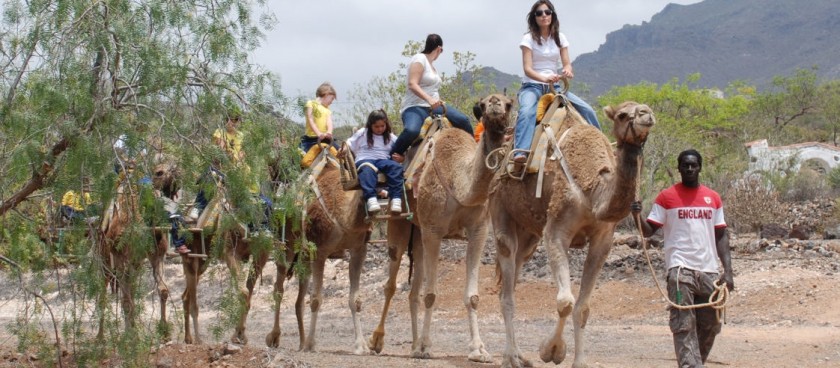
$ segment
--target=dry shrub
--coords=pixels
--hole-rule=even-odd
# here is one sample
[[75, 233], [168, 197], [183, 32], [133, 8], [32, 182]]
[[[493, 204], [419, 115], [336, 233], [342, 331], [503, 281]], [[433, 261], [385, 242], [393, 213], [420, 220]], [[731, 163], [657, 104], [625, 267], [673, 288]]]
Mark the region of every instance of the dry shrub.
[[759, 175], [751, 175], [746, 178], [738, 180], [727, 192], [724, 199], [725, 211], [728, 225], [739, 232], [758, 231], [762, 225], [777, 222], [784, 217], [786, 205], [780, 201], [779, 193]]

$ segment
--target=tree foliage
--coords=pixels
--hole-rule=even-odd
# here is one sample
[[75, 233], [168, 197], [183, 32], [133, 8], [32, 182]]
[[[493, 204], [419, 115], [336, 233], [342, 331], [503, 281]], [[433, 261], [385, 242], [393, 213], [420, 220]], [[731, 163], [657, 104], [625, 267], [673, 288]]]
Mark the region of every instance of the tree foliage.
[[[215, 160], [228, 167], [229, 195], [240, 206], [237, 218], [246, 222], [261, 210], [251, 201], [246, 184], [256, 177], [266, 182], [269, 162], [292, 167], [294, 160], [276, 160], [277, 156], [292, 157], [293, 145], [284, 144], [292, 127], [285, 124], [279, 112], [285, 111], [290, 103], [280, 92], [278, 78], [252, 62], [250, 55], [260, 42], [263, 29], [272, 25], [273, 17], [262, 0], [201, 0], [179, 1], [149, 0], [41, 0], [37, 1], [3, 0], [0, 28], [0, 223], [0, 254], [12, 254], [21, 266], [35, 266], [34, 260], [57, 249], [36, 245], [35, 234], [41, 233], [49, 245], [54, 234], [43, 234], [53, 208], [67, 189], [82, 192], [84, 182], [90, 182], [100, 209], [114, 194], [118, 153], [113, 145], [122, 135], [141, 176], [150, 176], [153, 166], [162, 158], [179, 164], [187, 197], [196, 191], [196, 179]], [[224, 153], [210, 142], [211, 135], [235, 111], [243, 112], [247, 167], [231, 168]], [[101, 263], [84, 255], [91, 245], [87, 237], [60, 237], [64, 252], [72, 251], [83, 266], [78, 270], [101, 270]], [[74, 275], [81, 281], [102, 285], [101, 271]], [[292, 170], [280, 168], [275, 180], [290, 181]], [[139, 247], [151, 247], [150, 240], [129, 234]], [[104, 287], [78, 289], [98, 295], [105, 292]], [[126, 349], [145, 345], [123, 340]], [[285, 218], [292, 218], [295, 206], [289, 206]]]

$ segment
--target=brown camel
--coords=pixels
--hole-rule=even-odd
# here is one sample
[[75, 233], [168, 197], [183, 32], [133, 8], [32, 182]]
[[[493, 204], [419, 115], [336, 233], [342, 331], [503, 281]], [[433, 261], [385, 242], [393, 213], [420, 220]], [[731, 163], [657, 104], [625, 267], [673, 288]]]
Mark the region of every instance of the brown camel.
[[[440, 246], [442, 239], [449, 234], [458, 233], [465, 228], [468, 240], [464, 302], [467, 309], [471, 337], [468, 347], [470, 361], [491, 362], [493, 357], [486, 351], [479, 334], [477, 311], [479, 299], [478, 292], [478, 269], [487, 234], [487, 225], [485, 207], [494, 171], [486, 167], [485, 159], [489, 153], [503, 144], [505, 130], [508, 124], [512, 101], [504, 95], [494, 94], [482, 99], [483, 119], [486, 129], [479, 143], [469, 134], [459, 129], [445, 129], [433, 137], [428, 147], [430, 151], [417, 184], [414, 188], [416, 200], [409, 194], [410, 204], [415, 210], [414, 222], [420, 228], [413, 233], [423, 235], [415, 240], [422, 240], [422, 257], [417, 258], [416, 271], [422, 272], [423, 279], [416, 279], [409, 296], [413, 339], [411, 356], [417, 358], [430, 358], [431, 342], [430, 332], [432, 316], [435, 304]], [[384, 334], [384, 321], [390, 301], [395, 291], [396, 274], [411, 233], [411, 227], [403, 222], [389, 225], [388, 232], [391, 260], [389, 279], [385, 287], [385, 306], [380, 323], [370, 340], [370, 346], [377, 351], [381, 351]], [[423, 282], [425, 311], [422, 334], [418, 336], [419, 287], [414, 288]]]
[[[311, 264], [313, 283], [310, 309], [311, 307], [310, 329], [304, 347], [304, 351], [313, 351], [316, 347], [317, 326], [318, 314], [323, 301], [322, 294], [325, 261], [331, 256], [349, 251], [350, 255], [349, 273], [350, 287], [348, 304], [350, 309], [354, 327], [354, 336], [353, 353], [357, 355], [369, 354], [370, 350], [362, 334], [361, 323], [362, 300], [358, 294], [361, 273], [367, 250], [367, 237], [370, 226], [363, 205], [362, 192], [358, 190], [344, 191], [340, 179], [340, 170], [338, 164], [326, 156], [326, 150], [319, 160], [327, 160], [320, 173], [315, 174], [316, 197], [307, 206], [308, 223], [306, 227], [306, 237], [318, 247], [315, 257]], [[316, 168], [320, 166], [316, 161], [311, 167]], [[401, 220], [390, 220], [389, 222], [399, 221], [406, 222]]]
[[[134, 283], [141, 274], [143, 258], [147, 258], [152, 266], [152, 271], [160, 303], [160, 319], [159, 323], [168, 338], [169, 328], [166, 317], [166, 305], [169, 295], [169, 290], [163, 277], [162, 265], [168, 246], [168, 239], [165, 230], [135, 226], [143, 223], [138, 202], [139, 190], [132, 168], [123, 168], [128, 175], [122, 175], [118, 183], [116, 196], [105, 210], [99, 230], [96, 254], [100, 257], [106, 274], [106, 283], [115, 285], [119, 288], [121, 309], [122, 307], [126, 330], [136, 327], [136, 315], [134, 299]], [[136, 239], [145, 231], [151, 231], [154, 242], [153, 247], [146, 244], [137, 245], [129, 244], [132, 238]], [[104, 313], [100, 318], [100, 323], [97, 338], [104, 338]], [[105, 295], [103, 292], [99, 302], [101, 307], [105, 306]]]
[[[283, 287], [288, 264], [294, 258], [293, 247], [287, 247], [279, 242], [277, 237], [250, 234], [246, 237], [245, 230], [237, 222], [228, 227], [223, 224], [222, 217], [224, 212], [229, 210], [224, 187], [218, 182], [216, 194], [202, 213], [195, 228], [190, 229], [193, 235], [189, 246], [191, 253], [182, 256], [182, 264], [186, 280], [186, 287], [182, 297], [183, 307], [185, 312], [184, 321], [185, 344], [200, 343], [200, 339], [198, 319], [197, 288], [201, 276], [208, 266], [208, 254], [214, 237], [221, 236], [224, 247], [221, 256], [228, 268], [232, 279], [236, 281], [240, 299], [244, 305], [231, 341], [237, 343], [247, 343], [245, 327], [255, 284], [272, 251], [276, 250], [285, 257], [276, 261], [278, 272], [274, 287], [275, 313], [275, 327], [266, 337], [266, 344], [270, 347], [278, 347], [280, 334], [279, 319], [279, 306], [283, 296]], [[156, 166], [154, 181], [156, 185], [170, 185], [177, 180], [175, 165], [164, 163]], [[242, 262], [251, 258], [253, 266], [248, 274], [244, 284], [242, 278]], [[285, 227], [285, 238], [293, 239], [292, 227]], [[298, 325], [302, 342], [303, 336], [300, 314], [298, 314]], [[193, 323], [193, 332], [190, 328], [190, 318]], [[282, 238], [284, 234], [276, 234]]]
[[[569, 183], [558, 160], [549, 161], [546, 165], [543, 199], [537, 199], [534, 195], [538, 179], [536, 175], [527, 176], [521, 181], [509, 178], [500, 179], [490, 197], [489, 206], [497, 248], [497, 266], [501, 272], [502, 286], [500, 297], [506, 329], [506, 346], [503, 357], [502, 367], [531, 367], [531, 363], [522, 356], [516, 343], [514, 332], [514, 290], [517, 276], [523, 264], [533, 253], [540, 239], [544, 237], [550, 265], [559, 290], [556, 297], [556, 310], [560, 318], [551, 334], [540, 346], [540, 358], [546, 362], [562, 363], [566, 354], [566, 346], [562, 335], [567, 316], [572, 313], [575, 338], [575, 359], [572, 367], [586, 367], [584, 351], [584, 330], [590, 310], [589, 300], [599, 273], [611, 248], [616, 222], [629, 215], [629, 208], [636, 192], [639, 160], [644, 143], [655, 121], [650, 107], [633, 102], [625, 102], [618, 106], [605, 108], [604, 112], [614, 123], [613, 132], [617, 140], [615, 152], [606, 137], [597, 129], [581, 121], [578, 114], [555, 114], [552, 119], [562, 119], [560, 133], [568, 131], [559, 143], [574, 182]], [[589, 246], [577, 301], [572, 293], [567, 249], [584, 247], [588, 238]]]

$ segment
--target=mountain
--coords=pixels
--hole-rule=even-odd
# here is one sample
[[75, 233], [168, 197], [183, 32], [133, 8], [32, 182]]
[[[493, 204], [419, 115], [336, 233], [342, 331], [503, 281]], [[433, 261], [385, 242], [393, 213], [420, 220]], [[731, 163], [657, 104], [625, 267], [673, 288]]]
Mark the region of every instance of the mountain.
[[615, 86], [634, 84], [645, 81], [661, 84], [676, 77], [683, 81], [688, 74], [701, 73], [698, 84], [702, 87], [723, 89], [731, 82], [740, 80], [759, 87], [767, 87], [775, 76], [792, 76], [797, 69], [817, 67], [817, 76], [826, 79], [840, 79], [840, 0], [706, 0], [697, 4], [683, 5], [669, 4], [649, 21], [638, 25], [628, 25], [607, 35], [606, 40], [595, 52], [579, 55], [573, 62], [577, 82], [587, 84], [595, 97]]
[[[494, 85], [499, 92], [504, 91], [506, 88], [510, 95], [514, 95], [516, 92], [521, 82], [521, 77], [516, 75], [508, 74], [500, 71], [492, 67], [481, 67], [476, 73], [475, 79], [481, 83], [487, 85]], [[472, 84], [474, 78], [472, 72], [465, 72], [462, 78], [465, 84]]]

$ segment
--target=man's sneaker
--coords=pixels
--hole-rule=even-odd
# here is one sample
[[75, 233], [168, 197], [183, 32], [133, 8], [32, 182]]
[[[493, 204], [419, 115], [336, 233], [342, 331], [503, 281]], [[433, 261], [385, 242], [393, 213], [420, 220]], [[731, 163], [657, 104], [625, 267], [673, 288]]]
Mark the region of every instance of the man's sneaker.
[[371, 213], [377, 212], [381, 210], [381, 208], [376, 197], [372, 197], [368, 199], [366, 203], [366, 207], [368, 212]]
[[391, 200], [390, 209], [391, 212], [399, 213], [402, 212], [401, 199], [399, 198], [395, 198]]

